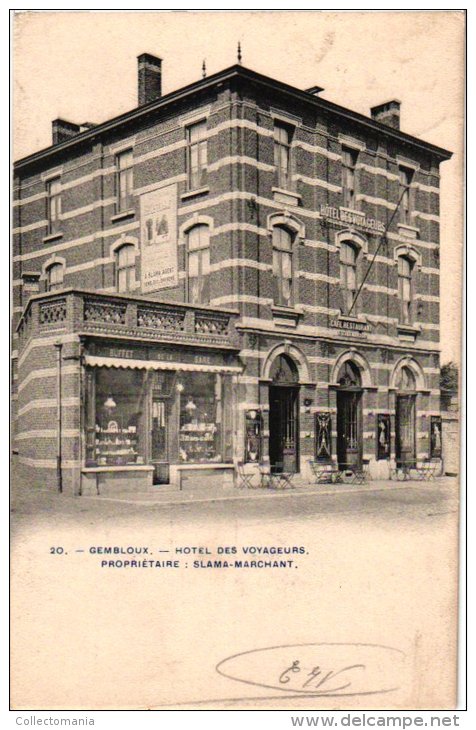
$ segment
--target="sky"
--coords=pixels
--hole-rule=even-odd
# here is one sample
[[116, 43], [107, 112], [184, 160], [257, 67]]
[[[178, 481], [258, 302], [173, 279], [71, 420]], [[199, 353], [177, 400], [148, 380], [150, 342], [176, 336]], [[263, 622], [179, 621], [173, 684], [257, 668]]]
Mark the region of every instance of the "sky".
[[401, 101], [401, 130], [454, 152], [452, 159], [441, 165], [441, 340], [442, 362], [460, 361], [460, 339], [463, 227], [462, 195], [463, 173], [464, 14], [459, 11], [398, 12], [294, 11], [166, 11], [162, 12], [16, 11], [13, 26], [13, 155], [15, 160], [51, 144], [51, 121], [59, 116], [75, 123], [92, 122], [99, 123], [137, 106], [137, 56], [145, 51], [163, 58], [162, 90], [164, 94], [200, 79], [203, 59], [209, 75], [236, 63], [237, 42], [241, 43], [244, 66], [303, 89], [316, 85], [323, 87], [322, 97], [369, 116], [370, 107], [394, 98]]

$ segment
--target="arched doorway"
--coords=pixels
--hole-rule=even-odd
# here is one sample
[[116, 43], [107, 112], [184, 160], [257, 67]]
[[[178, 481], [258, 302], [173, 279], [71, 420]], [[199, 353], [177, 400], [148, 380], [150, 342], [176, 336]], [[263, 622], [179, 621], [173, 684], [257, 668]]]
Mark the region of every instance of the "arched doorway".
[[352, 468], [362, 462], [362, 382], [359, 368], [350, 360], [346, 360], [342, 365], [337, 376], [337, 458], [340, 469]]
[[297, 368], [293, 360], [287, 354], [281, 354], [276, 357], [270, 371], [270, 377], [272, 381], [269, 387], [269, 451], [271, 470], [277, 472], [299, 472], [299, 387], [298, 383], [299, 377]]
[[416, 382], [415, 377], [411, 369], [406, 366], [402, 366], [397, 376], [396, 383], [397, 392], [396, 397], [396, 455], [397, 467], [404, 463], [413, 463], [416, 459]]

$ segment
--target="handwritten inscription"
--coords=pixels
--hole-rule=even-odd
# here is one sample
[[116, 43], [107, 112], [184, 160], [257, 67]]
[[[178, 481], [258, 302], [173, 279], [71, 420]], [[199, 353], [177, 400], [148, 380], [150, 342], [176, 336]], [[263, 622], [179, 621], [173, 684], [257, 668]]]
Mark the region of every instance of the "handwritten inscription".
[[336, 696], [350, 696], [378, 694], [392, 692], [400, 688], [404, 674], [404, 653], [393, 647], [369, 644], [308, 643], [302, 644], [277, 646], [251, 650], [224, 659], [215, 667], [218, 673], [232, 680], [259, 687], [285, 692], [289, 695]]

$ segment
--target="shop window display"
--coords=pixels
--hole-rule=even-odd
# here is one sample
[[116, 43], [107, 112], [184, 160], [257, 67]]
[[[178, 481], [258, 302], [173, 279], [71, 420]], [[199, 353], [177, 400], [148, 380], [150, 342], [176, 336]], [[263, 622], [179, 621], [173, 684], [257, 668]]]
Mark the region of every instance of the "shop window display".
[[220, 377], [209, 373], [188, 373], [181, 376], [177, 388], [180, 399], [180, 417], [179, 454], [181, 462], [200, 463], [222, 463], [222, 382]]
[[145, 402], [144, 373], [140, 371], [99, 368], [88, 373], [87, 434], [87, 452], [86, 456], [87, 466], [118, 466], [144, 464], [144, 416]]

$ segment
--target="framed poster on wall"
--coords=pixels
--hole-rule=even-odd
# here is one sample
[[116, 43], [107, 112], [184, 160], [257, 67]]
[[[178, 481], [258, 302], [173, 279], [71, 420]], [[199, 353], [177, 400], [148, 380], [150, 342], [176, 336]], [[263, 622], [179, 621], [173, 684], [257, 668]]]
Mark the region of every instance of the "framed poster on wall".
[[332, 425], [331, 414], [326, 412], [324, 413], [317, 412], [315, 415], [315, 457], [316, 461], [325, 462], [331, 461], [332, 457]]
[[262, 434], [262, 414], [255, 409], [246, 411], [245, 418], [245, 461], [249, 463], [255, 463], [260, 462], [262, 450], [261, 442]]
[[442, 421], [441, 416], [430, 416], [430, 458], [442, 458]]
[[390, 435], [391, 431], [390, 416], [389, 414], [377, 414], [376, 435], [376, 456], [377, 460], [384, 460], [390, 458], [391, 452], [391, 444]]

